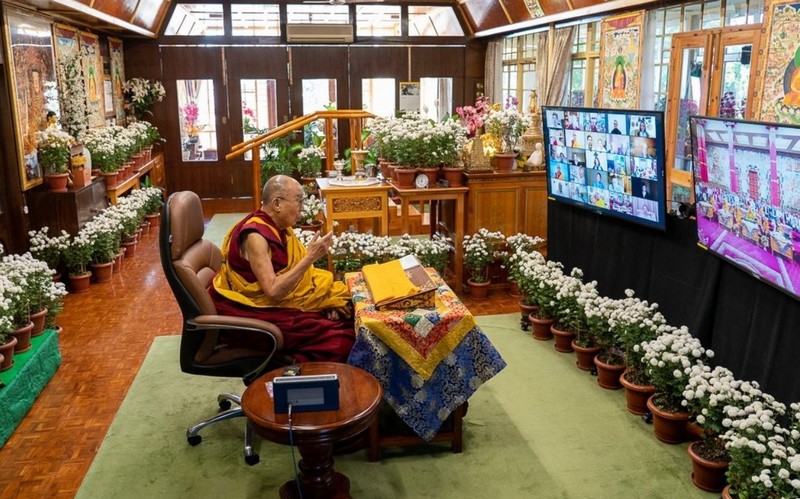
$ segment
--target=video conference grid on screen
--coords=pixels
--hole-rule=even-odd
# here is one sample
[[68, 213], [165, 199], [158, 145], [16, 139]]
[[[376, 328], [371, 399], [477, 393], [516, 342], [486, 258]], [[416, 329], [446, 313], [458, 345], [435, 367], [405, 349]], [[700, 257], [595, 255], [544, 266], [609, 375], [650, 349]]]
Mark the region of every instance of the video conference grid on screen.
[[550, 195], [599, 212], [614, 215], [653, 227], [664, 229], [663, 133], [662, 114], [655, 112], [553, 107], [544, 106], [543, 117], [548, 156], [547, 165]]

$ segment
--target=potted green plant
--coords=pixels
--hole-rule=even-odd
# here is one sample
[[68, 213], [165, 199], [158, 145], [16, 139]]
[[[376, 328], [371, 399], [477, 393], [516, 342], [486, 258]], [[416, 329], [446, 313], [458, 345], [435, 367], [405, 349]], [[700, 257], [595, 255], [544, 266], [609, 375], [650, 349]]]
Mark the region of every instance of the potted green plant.
[[[30, 340], [34, 325], [31, 319], [31, 312], [39, 312], [42, 306], [43, 298], [46, 288], [52, 281], [51, 276], [52, 272], [45, 262], [35, 259], [29, 252], [22, 255], [5, 255], [0, 263], [0, 274], [6, 277], [2, 291], [3, 306], [11, 320], [11, 332], [18, 340], [15, 351], [20, 353], [28, 350], [31, 345]], [[43, 320], [44, 313], [40, 316]]]
[[107, 217], [99, 216], [86, 224], [82, 230], [86, 233], [90, 240], [92, 245], [92, 259], [90, 265], [96, 282], [106, 282], [111, 279], [112, 271], [112, 265], [117, 254], [120, 250], [120, 226], [113, 220]]
[[297, 155], [297, 164], [296, 169], [301, 176], [305, 178], [315, 178], [320, 176], [322, 169], [322, 165], [323, 151], [318, 147], [313, 146], [311, 147], [305, 147], [300, 150]]
[[555, 339], [555, 350], [564, 353], [573, 353], [572, 343], [579, 335], [587, 330], [587, 321], [584, 304], [591, 294], [596, 294], [595, 283], [583, 284], [583, 271], [574, 267], [569, 276], [565, 276], [561, 281], [557, 291], [554, 317], [556, 322], [550, 327]]
[[70, 156], [70, 148], [74, 142], [74, 138], [64, 131], [54, 126], [50, 126], [44, 130], [36, 132], [36, 137], [39, 162], [45, 173], [45, 177], [48, 183], [50, 190], [54, 192], [66, 192], [67, 188], [68, 175], [68, 168]]
[[289, 136], [275, 139], [264, 145], [261, 152], [261, 179], [262, 185], [272, 176], [281, 174], [286, 175], [290, 175], [297, 169], [297, 155], [304, 145], [291, 142]]
[[16, 337], [11, 334], [14, 330], [12, 318], [8, 308], [5, 304], [6, 289], [8, 288], [8, 280], [4, 275], [0, 275], [0, 357], [3, 357], [0, 361], [0, 372], [10, 369], [13, 365], [14, 348], [17, 343]]
[[452, 250], [452, 242], [449, 238], [437, 233], [432, 238], [414, 238], [405, 233], [395, 244], [397, 256], [404, 256], [410, 254], [414, 255], [423, 267], [432, 267], [438, 272], [440, 276], [444, 276], [447, 265], [449, 252]]
[[602, 353], [606, 363], [623, 364], [622, 356], [618, 354], [618, 350], [614, 342], [614, 337], [609, 324], [610, 315], [617, 305], [618, 301], [605, 296], [601, 296], [596, 292], [586, 298], [584, 305], [584, 311], [586, 318], [586, 331], [579, 333], [574, 342], [573, 348], [576, 352], [576, 365], [583, 370], [592, 370], [596, 368], [595, 358]]

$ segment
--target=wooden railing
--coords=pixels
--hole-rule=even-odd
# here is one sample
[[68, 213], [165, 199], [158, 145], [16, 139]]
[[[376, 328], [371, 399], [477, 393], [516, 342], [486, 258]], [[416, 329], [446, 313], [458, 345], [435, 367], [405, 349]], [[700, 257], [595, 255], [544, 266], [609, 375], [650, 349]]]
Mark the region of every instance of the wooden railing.
[[335, 141], [333, 139], [333, 119], [349, 119], [350, 137], [350, 150], [357, 150], [362, 148], [362, 131], [364, 127], [364, 120], [376, 116], [368, 112], [360, 110], [332, 110], [328, 111], [319, 111], [299, 117], [272, 129], [263, 134], [231, 147], [231, 152], [226, 155], [225, 159], [229, 161], [250, 151], [252, 152], [252, 172], [254, 209], [258, 209], [260, 205], [261, 184], [260, 179], [261, 166], [260, 149], [263, 144], [284, 136], [297, 130], [301, 130], [304, 126], [320, 119], [324, 119], [325, 147], [325, 170], [331, 170], [333, 166]]

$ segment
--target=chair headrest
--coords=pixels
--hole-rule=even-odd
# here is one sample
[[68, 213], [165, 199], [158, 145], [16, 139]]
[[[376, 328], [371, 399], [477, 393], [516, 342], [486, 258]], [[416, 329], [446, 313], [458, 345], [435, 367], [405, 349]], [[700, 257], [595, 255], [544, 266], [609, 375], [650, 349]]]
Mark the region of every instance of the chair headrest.
[[204, 231], [204, 223], [202, 205], [199, 197], [196, 193], [189, 191], [182, 191], [174, 194], [169, 199], [170, 231], [172, 236], [171, 257], [173, 261], [182, 257], [187, 248], [203, 239]]

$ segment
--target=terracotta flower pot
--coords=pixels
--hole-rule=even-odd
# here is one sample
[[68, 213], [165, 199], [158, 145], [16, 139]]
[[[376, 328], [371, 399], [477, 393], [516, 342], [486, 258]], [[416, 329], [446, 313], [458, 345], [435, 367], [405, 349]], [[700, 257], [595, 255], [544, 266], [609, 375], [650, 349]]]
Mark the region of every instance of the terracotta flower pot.
[[532, 333], [533, 338], [538, 340], [545, 341], [552, 339], [553, 335], [551, 331], [551, 327], [554, 322], [554, 319], [540, 319], [534, 314], [529, 314], [529, 320], [533, 330]]
[[90, 264], [95, 282], [100, 283], [108, 282], [112, 279], [113, 267], [114, 262], [113, 262], [101, 263], [94, 263]]
[[551, 327], [551, 332], [555, 338], [555, 342], [554, 346], [555, 350], [561, 353], [571, 353], [574, 351], [571, 345], [576, 336], [575, 332], [558, 329], [554, 323]]
[[439, 167], [431, 167], [429, 168], [419, 168], [417, 173], [424, 173], [428, 178], [428, 187], [437, 187], [438, 185], [439, 171]]
[[47, 312], [47, 308], [43, 308], [43, 309], [35, 313], [30, 314], [30, 319], [34, 326], [31, 332], [31, 337], [35, 337], [40, 335], [44, 333], [45, 329], [45, 320]]
[[597, 381], [600, 386], [605, 389], [615, 390], [623, 388], [620, 382], [620, 378], [625, 368], [624, 363], [619, 365], [610, 364], [600, 359], [600, 355], [594, 358], [594, 363], [597, 368]]
[[529, 316], [533, 313], [538, 312], [538, 305], [528, 305], [521, 299], [518, 303], [520, 308], [521, 316], [520, 326], [523, 331], [527, 331], [530, 326]]
[[159, 227], [160, 223], [161, 214], [160, 213], [156, 213], [154, 214], [148, 214], [144, 216], [145, 220], [149, 222], [151, 230], [155, 229]]
[[732, 495], [731, 491], [731, 487], [730, 485], [726, 485], [723, 489], [721, 493], [721, 498], [724, 499], [733, 499], [734, 496]]
[[721, 492], [727, 485], [726, 473], [730, 464], [725, 461], [710, 461], [703, 458], [695, 451], [695, 447], [702, 445], [702, 442], [694, 442], [688, 447], [687, 451], [692, 461], [692, 470], [691, 477], [694, 485], [703, 490], [710, 492]]
[[299, 224], [299, 228], [306, 231], [317, 232], [319, 232], [323, 226], [323, 222], [319, 220], [315, 220], [316, 223], [308, 224]]
[[62, 174], [46, 174], [45, 179], [49, 189], [52, 192], [67, 192], [67, 188], [69, 177], [69, 173], [64, 173]]
[[70, 275], [68, 276], [70, 284], [71, 292], [76, 293], [80, 293], [88, 291], [90, 282], [91, 274], [89, 271], [84, 274], [78, 275]]
[[14, 357], [14, 349], [17, 343], [17, 338], [11, 335], [11, 339], [6, 342], [7, 343], [0, 344], [0, 354], [2, 354], [4, 358], [0, 364], [0, 372], [10, 370], [14, 363], [13, 355]]
[[462, 175], [465, 169], [462, 167], [443, 167], [442, 170], [443, 174], [443, 178], [448, 181], [450, 187], [462, 187]]
[[494, 167], [495, 171], [500, 172], [511, 172], [514, 168], [516, 160], [516, 155], [512, 153], [496, 153], [494, 156]]
[[489, 287], [491, 282], [488, 280], [481, 282], [475, 282], [470, 278], [467, 282], [470, 297], [477, 300], [481, 300], [486, 299], [489, 293]]
[[414, 188], [414, 182], [417, 172], [417, 168], [401, 168], [397, 167], [399, 168], [395, 168], [395, 174], [397, 178], [397, 187], [404, 189], [409, 189]]
[[522, 297], [522, 293], [519, 289], [518, 284], [516, 280], [509, 279], [508, 281], [509, 285], [509, 294], [511, 297], [518, 298]]
[[125, 249], [125, 258], [132, 258], [135, 254], [137, 243], [136, 239], [130, 241], [124, 241], [121, 243], [123, 248]]
[[638, 385], [631, 382], [626, 378], [627, 370], [621, 375], [620, 382], [625, 389], [626, 399], [626, 409], [633, 414], [642, 415], [647, 412], [647, 400], [655, 391], [655, 387], [651, 385]]
[[113, 189], [117, 186], [118, 182], [118, 172], [113, 172], [105, 173], [107, 172], [101, 172], [101, 176], [102, 176], [106, 184], [107, 189]]
[[582, 347], [576, 344], [574, 339], [571, 345], [576, 354], [576, 364], [579, 369], [586, 371], [590, 371], [595, 367], [594, 360], [595, 356], [599, 353], [601, 349], [599, 346], [589, 347]]
[[32, 322], [28, 322], [28, 324], [16, 330], [11, 333], [17, 340], [16, 346], [14, 348], [14, 353], [22, 353], [28, 351], [31, 347], [31, 333], [34, 326]]
[[687, 424], [690, 414], [686, 412], [673, 413], [661, 410], [653, 402], [655, 395], [651, 395], [647, 401], [647, 407], [653, 415], [653, 423], [654, 433], [657, 439], [665, 443], [672, 444], [682, 443], [685, 439]]
[[126, 249], [121, 247], [119, 253], [115, 257], [112, 268], [112, 273], [120, 273], [122, 268], [122, 263]]

